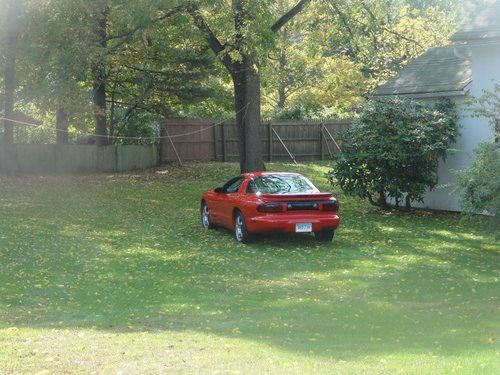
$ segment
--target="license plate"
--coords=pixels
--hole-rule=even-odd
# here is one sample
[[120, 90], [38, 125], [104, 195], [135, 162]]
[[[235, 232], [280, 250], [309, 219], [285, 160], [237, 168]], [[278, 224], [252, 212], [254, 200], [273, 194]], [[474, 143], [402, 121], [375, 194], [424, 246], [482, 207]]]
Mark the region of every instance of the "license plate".
[[296, 226], [296, 232], [312, 232], [312, 223], [297, 223]]

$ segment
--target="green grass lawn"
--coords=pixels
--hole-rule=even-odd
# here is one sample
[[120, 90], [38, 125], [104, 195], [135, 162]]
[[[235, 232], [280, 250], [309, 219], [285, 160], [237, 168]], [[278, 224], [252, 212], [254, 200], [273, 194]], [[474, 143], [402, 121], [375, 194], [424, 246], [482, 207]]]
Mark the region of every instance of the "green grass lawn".
[[[0, 373], [245, 373], [416, 373], [500, 373], [500, 322], [499, 247], [492, 234], [477, 224], [463, 224], [458, 215], [420, 211], [415, 213], [381, 212], [359, 200], [341, 197], [342, 225], [331, 244], [315, 243], [313, 236], [263, 236], [250, 246], [237, 244], [227, 230], [204, 231], [199, 223], [199, 199], [202, 191], [219, 185], [237, 172], [236, 164], [191, 164], [183, 169], [167, 167], [159, 173], [87, 176], [0, 177]], [[298, 165], [270, 164], [268, 169], [301, 171], [323, 189], [330, 189], [323, 175], [329, 167], [316, 164]]]

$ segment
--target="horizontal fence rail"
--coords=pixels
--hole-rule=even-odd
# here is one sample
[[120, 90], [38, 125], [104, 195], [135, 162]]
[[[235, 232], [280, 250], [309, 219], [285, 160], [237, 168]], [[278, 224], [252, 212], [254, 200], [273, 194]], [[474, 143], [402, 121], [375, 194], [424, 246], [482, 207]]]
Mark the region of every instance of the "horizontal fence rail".
[[[261, 135], [264, 157], [268, 161], [290, 161], [325, 160], [341, 150], [337, 138], [338, 134], [350, 126], [351, 120], [333, 121], [279, 121], [273, 122], [263, 121], [261, 128]], [[237, 129], [234, 121], [219, 122], [215, 120], [193, 119], [167, 119], [164, 125], [163, 132], [173, 138], [162, 139], [162, 161], [167, 162], [183, 160], [216, 161], [238, 161], [238, 148]]]

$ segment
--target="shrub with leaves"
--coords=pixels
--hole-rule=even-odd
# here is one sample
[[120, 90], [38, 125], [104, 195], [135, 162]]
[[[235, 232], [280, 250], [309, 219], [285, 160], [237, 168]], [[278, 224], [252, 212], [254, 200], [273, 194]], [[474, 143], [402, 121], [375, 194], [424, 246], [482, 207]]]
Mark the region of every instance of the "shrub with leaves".
[[343, 141], [342, 152], [335, 156], [333, 169], [328, 173], [331, 184], [338, 184], [345, 193], [367, 199], [374, 205], [387, 207], [387, 198], [394, 198], [397, 206], [404, 198], [406, 206], [410, 207], [412, 201], [422, 201], [426, 188], [434, 188], [438, 181], [437, 170], [439, 159], [444, 159], [449, 146], [458, 134], [457, 115], [455, 106], [451, 101], [444, 99], [431, 106], [411, 99], [394, 97], [380, 100], [373, 100], [366, 102], [359, 117], [354, 120], [352, 125], [342, 136]]
[[495, 139], [500, 139], [500, 84], [497, 82], [495, 82], [492, 91], [484, 91], [482, 95], [478, 98], [476, 104], [473, 108], [473, 111], [476, 116], [482, 116], [490, 119], [491, 123], [494, 128], [495, 135]]
[[500, 84], [495, 83], [492, 91], [485, 91], [482, 96], [477, 99], [476, 105], [472, 108], [474, 115], [489, 118], [494, 131], [495, 143], [483, 142], [476, 151], [477, 160], [466, 170], [459, 174], [457, 181], [457, 189], [461, 194], [462, 209], [467, 213], [478, 214], [487, 212], [495, 216], [492, 222], [495, 228], [500, 228], [500, 145], [498, 142], [500, 138]]
[[477, 214], [487, 212], [495, 216], [493, 222], [498, 228], [500, 225], [500, 144], [496, 143], [485, 143], [481, 144], [476, 152], [477, 158], [471, 167], [458, 177], [457, 184], [461, 192], [462, 204], [464, 211]]

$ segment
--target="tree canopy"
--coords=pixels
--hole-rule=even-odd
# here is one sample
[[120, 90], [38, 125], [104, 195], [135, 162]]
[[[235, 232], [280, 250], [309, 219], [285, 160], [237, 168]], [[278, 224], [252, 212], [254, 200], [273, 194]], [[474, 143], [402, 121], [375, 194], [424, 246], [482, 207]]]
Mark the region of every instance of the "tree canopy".
[[[56, 138], [59, 142], [76, 141], [78, 132], [95, 132], [97, 143], [123, 142], [116, 136], [155, 134], [158, 123], [166, 116], [182, 116], [219, 118], [237, 116], [242, 164], [248, 157], [249, 169], [264, 167], [261, 160], [256, 160], [259, 148], [256, 130], [262, 117], [328, 117], [351, 116], [367, 94], [409, 60], [424, 52], [429, 47], [445, 43], [448, 36], [457, 29], [479, 0], [416, 1], [412, 0], [251, 0], [2, 0], [0, 25], [2, 60], [2, 111], [10, 111], [10, 105], [40, 121], [48, 128], [56, 128], [73, 136]], [[56, 139], [55, 132], [43, 132], [39, 129], [10, 135], [7, 126], [4, 140], [14, 141], [14, 136], [30, 139], [36, 135], [48, 142]], [[253, 140], [245, 146], [246, 139]]]

